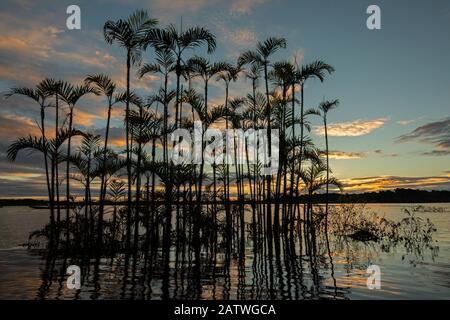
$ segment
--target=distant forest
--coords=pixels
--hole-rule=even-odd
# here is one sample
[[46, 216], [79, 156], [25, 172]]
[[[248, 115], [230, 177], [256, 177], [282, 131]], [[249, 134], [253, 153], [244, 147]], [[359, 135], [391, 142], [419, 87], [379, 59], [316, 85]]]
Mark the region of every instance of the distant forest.
[[[435, 191], [437, 190], [430, 191], [410, 189], [396, 189], [394, 190], [390, 190], [374, 192], [357, 193], [353, 194], [343, 193], [333, 193], [329, 194], [329, 202], [332, 203], [429, 203], [450, 202], [450, 191]], [[315, 194], [313, 202], [320, 203], [325, 202], [325, 194]]]
[[[450, 191], [443, 190], [439, 191], [435, 190], [431, 191], [408, 189], [396, 189], [394, 190], [390, 190], [374, 192], [356, 193], [352, 194], [346, 193], [329, 193], [329, 203], [429, 203], [450, 202]], [[0, 206], [40, 205], [45, 205], [49, 202], [47, 200], [25, 199], [0, 199]], [[313, 203], [325, 203], [326, 194], [313, 194]], [[302, 196], [298, 198], [300, 202], [304, 202], [306, 198]]]

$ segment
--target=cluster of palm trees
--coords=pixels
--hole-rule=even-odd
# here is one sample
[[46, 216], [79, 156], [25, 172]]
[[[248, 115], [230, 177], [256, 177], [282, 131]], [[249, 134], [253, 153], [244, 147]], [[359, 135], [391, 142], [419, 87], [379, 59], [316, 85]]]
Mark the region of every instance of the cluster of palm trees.
[[[43, 154], [50, 213], [50, 238], [54, 239], [65, 233], [66, 244], [81, 238], [101, 249], [112, 240], [122, 251], [144, 249], [144, 255], [161, 244], [165, 252], [163, 260], [168, 263], [170, 249], [175, 244], [177, 262], [186, 245], [195, 251], [195, 260], [200, 261], [201, 247], [216, 257], [218, 241], [224, 241], [227, 252], [244, 244], [245, 226], [250, 225], [254, 235], [263, 233], [270, 242], [282, 233], [296, 237], [305, 232], [305, 241], [311, 242], [315, 224], [323, 216], [314, 213], [312, 195], [322, 189], [328, 194], [330, 185], [341, 188], [341, 183], [330, 175], [328, 152], [327, 117], [329, 111], [338, 105], [338, 100], [322, 101], [316, 110], [305, 107], [305, 85], [315, 78], [321, 82], [334, 71], [333, 67], [320, 60], [301, 66], [289, 61], [272, 61], [275, 53], [286, 48], [286, 39], [273, 37], [256, 44], [256, 48], [242, 53], [236, 62], [212, 62], [209, 58], [191, 54], [194, 48], [205, 47], [208, 55], [216, 49], [216, 37], [202, 26], [179, 31], [173, 24], [163, 28], [143, 10], [138, 10], [127, 18], [104, 23], [104, 36], [107, 43], [120, 46], [126, 53], [126, 88], [121, 90], [107, 74], [92, 74], [87, 76], [82, 84], [74, 85], [61, 80], [45, 79], [33, 88], [13, 88], [8, 95], [24, 95], [34, 100], [41, 110], [40, 135], [20, 138], [9, 146], [8, 156], [13, 162], [22, 150], [38, 151]], [[224, 128], [267, 129], [269, 159], [271, 155], [271, 130], [279, 129], [279, 165], [276, 174], [265, 176], [260, 158], [251, 164], [246, 144], [246, 164], [205, 163], [202, 155], [201, 164], [173, 164], [170, 155], [174, 145], [169, 138], [173, 131], [180, 128], [193, 130], [193, 122], [202, 120], [203, 132], [210, 126], [222, 124]], [[104, 96], [107, 111], [106, 130], [102, 136], [77, 130], [74, 126], [77, 103], [86, 95]], [[113, 108], [124, 109], [125, 151], [111, 148], [110, 127]], [[148, 74], [156, 74], [162, 79], [161, 88], [146, 97], [139, 96], [132, 88], [134, 70], [137, 78], [144, 78]], [[309, 136], [310, 116], [322, 117], [325, 133], [325, 151], [318, 150]], [[225, 91], [224, 104], [212, 104], [208, 93], [211, 80], [223, 83]], [[233, 83], [241, 77], [251, 80], [251, 92], [243, 98], [231, 95]], [[75, 209], [79, 204], [71, 192], [74, 180], [84, 188], [82, 217]], [[46, 116], [51, 109], [55, 112], [54, 133], [48, 133]], [[245, 218], [245, 210], [243, 204], [249, 204], [253, 213], [249, 224]], [[149, 63], [142, 63], [145, 51], [153, 52], [154, 60]], [[201, 90], [196, 89], [193, 79], [200, 80]], [[60, 189], [64, 182], [66, 188], [64, 199]], [[328, 214], [328, 198], [325, 213], [325, 227]], [[209, 142], [202, 136], [202, 147]], [[65, 165], [65, 175], [59, 172]], [[60, 215], [65, 209], [65, 219]], [[62, 118], [61, 109], [66, 111]]]

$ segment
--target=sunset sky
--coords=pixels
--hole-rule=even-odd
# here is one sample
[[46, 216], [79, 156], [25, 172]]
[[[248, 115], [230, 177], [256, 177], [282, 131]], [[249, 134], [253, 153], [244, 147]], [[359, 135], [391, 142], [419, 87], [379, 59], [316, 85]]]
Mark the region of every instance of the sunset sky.
[[[45, 195], [41, 155], [21, 156], [16, 163], [7, 162], [5, 151], [10, 143], [20, 136], [39, 133], [35, 123], [39, 118], [39, 107], [25, 98], [15, 97], [5, 100], [3, 94], [14, 86], [33, 86], [44, 77], [55, 77], [79, 84], [87, 74], [108, 73], [123, 88], [125, 80], [125, 53], [120, 47], [107, 45], [103, 37], [104, 21], [125, 18], [136, 9], [143, 8], [163, 26], [173, 23], [180, 27], [181, 18], [184, 27], [199, 25], [210, 29], [217, 37], [217, 50], [209, 59], [234, 62], [241, 51], [253, 48], [256, 42], [271, 36], [285, 36], [288, 48], [279, 52], [273, 59], [287, 59], [307, 63], [319, 58], [334, 66], [336, 72], [323, 83], [312, 81], [305, 88], [305, 103], [307, 107], [316, 107], [322, 99], [340, 99], [340, 106], [329, 113], [329, 127], [331, 163], [334, 174], [345, 182], [347, 192], [368, 191], [400, 187], [450, 190], [450, 43], [448, 35], [450, 28], [450, 4], [449, 0], [419, 1], [377, 1], [347, 0], [343, 1], [207, 0], [117, 0], [63, 1], [1, 0], [0, 8], [0, 197], [17, 197]], [[80, 129], [103, 133], [107, 111], [102, 97], [88, 97], [81, 100], [75, 112], [75, 125]], [[137, 81], [134, 68], [131, 87], [147, 96], [160, 86], [160, 79], [154, 75]], [[366, 26], [366, 7], [375, 3], [381, 7], [381, 30], [368, 30]], [[81, 9], [81, 30], [67, 30], [66, 25], [66, 7], [77, 3]], [[123, 108], [114, 110], [112, 139], [120, 148]], [[211, 81], [211, 104], [223, 103], [224, 91], [222, 83]], [[244, 96], [250, 89], [250, 83], [243, 80], [231, 85], [230, 93], [233, 97]], [[312, 117], [312, 138], [320, 146], [324, 145], [320, 118]], [[144, 56], [144, 62], [152, 62], [155, 54], [149, 49]], [[206, 54], [202, 48], [195, 53]], [[52, 116], [49, 112], [48, 121], [52, 122]]]

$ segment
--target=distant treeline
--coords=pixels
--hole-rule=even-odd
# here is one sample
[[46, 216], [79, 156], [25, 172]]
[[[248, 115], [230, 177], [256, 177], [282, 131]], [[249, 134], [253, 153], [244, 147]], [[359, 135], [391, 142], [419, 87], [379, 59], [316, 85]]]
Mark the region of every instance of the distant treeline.
[[[396, 189], [392, 190], [373, 192], [357, 193], [353, 194], [343, 193], [333, 193], [329, 194], [329, 202], [332, 203], [427, 203], [450, 202], [450, 191], [435, 191], [437, 190], [430, 191], [410, 189]], [[325, 202], [326, 194], [314, 194], [314, 203], [320, 203]]]
[[[450, 202], [450, 191], [439, 191], [435, 190], [431, 191], [408, 189], [397, 189], [393, 190], [350, 194], [346, 193], [329, 193], [329, 203], [429, 203]], [[48, 204], [48, 200], [24, 199], [0, 199], [0, 206], [20, 206], [24, 205], [35, 206], [43, 206]], [[314, 203], [325, 203], [326, 194], [314, 194], [313, 199]], [[304, 202], [305, 198], [306, 197], [302, 196], [298, 198], [300, 202]], [[250, 203], [252, 201], [245, 201]]]

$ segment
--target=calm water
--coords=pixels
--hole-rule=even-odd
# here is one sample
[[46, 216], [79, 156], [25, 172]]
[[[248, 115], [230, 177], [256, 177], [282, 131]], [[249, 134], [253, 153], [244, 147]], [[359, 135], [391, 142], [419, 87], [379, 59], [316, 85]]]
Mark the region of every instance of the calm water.
[[[439, 247], [438, 251], [432, 251], [425, 248], [421, 252], [407, 253], [402, 245], [385, 250], [377, 243], [364, 243], [348, 239], [342, 240], [331, 239], [332, 264], [323, 254], [318, 256], [313, 268], [307, 256], [289, 260], [282, 246], [280, 257], [274, 259], [271, 270], [268, 270], [266, 258], [259, 256], [254, 257], [251, 237], [246, 241], [245, 262], [240, 264], [237, 256], [232, 257], [227, 275], [223, 271], [224, 262], [219, 254], [216, 267], [203, 270], [201, 276], [201, 299], [265, 299], [269, 298], [288, 299], [328, 298], [339, 299], [450, 299], [450, 204], [430, 204], [425, 206], [441, 208], [438, 212], [417, 212], [415, 216], [425, 219], [429, 218], [437, 229], [433, 236], [433, 245]], [[133, 272], [123, 269], [123, 258], [101, 260], [97, 272], [92, 268], [83, 269], [83, 285], [80, 291], [68, 290], [65, 285], [66, 277], [62, 271], [70, 262], [55, 261], [52, 277], [45, 282], [42, 277], [43, 271], [47, 267], [44, 259], [35, 252], [27, 250], [21, 246], [28, 238], [30, 232], [41, 228], [48, 220], [47, 212], [26, 207], [2, 207], [0, 211], [0, 299], [34, 299], [38, 298], [55, 299], [103, 299], [140, 298], [160, 299], [166, 296], [178, 298], [190, 298], [189, 279], [185, 279], [182, 272], [166, 281], [159, 271], [155, 269], [151, 279], [144, 278], [142, 270], [138, 265]], [[387, 204], [367, 205], [369, 210], [396, 221], [405, 217], [404, 208], [410, 208], [416, 205]], [[381, 267], [381, 290], [369, 290], [366, 285], [367, 279], [366, 268], [373, 263]], [[273, 287], [270, 296], [268, 284], [270, 277]], [[170, 269], [175, 264], [171, 260]]]

